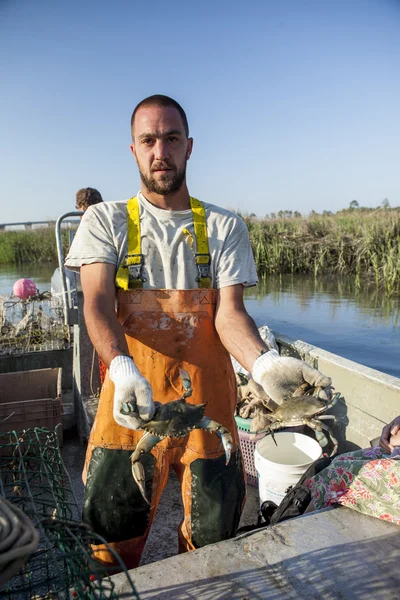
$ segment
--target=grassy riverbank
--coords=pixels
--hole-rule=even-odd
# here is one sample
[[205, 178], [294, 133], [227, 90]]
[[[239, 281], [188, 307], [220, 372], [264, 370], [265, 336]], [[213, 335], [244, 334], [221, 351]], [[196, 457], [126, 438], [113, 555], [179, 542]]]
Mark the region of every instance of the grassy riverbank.
[[316, 215], [307, 218], [271, 219], [260, 220], [252, 218], [246, 218], [259, 276], [283, 273], [311, 273], [316, 277], [322, 274], [335, 273], [355, 276], [356, 284], [360, 285], [364, 276], [373, 280], [389, 294], [400, 291], [400, 211], [381, 211], [373, 212], [344, 211], [335, 215], [326, 216]]
[[[42, 229], [36, 229], [20, 231], [8, 231], [0, 232], [0, 264], [13, 264], [32, 263], [47, 262], [58, 263], [54, 228], [44, 228]], [[66, 251], [68, 239], [68, 231], [62, 231], [62, 236], [64, 248]]]
[[[296, 217], [281, 219], [268, 219], [246, 218], [258, 271], [260, 277], [277, 274], [296, 273], [309, 273], [315, 276], [332, 273], [354, 276], [356, 285], [360, 285], [365, 276], [388, 293], [400, 292], [400, 211], [394, 210], [364, 211], [355, 210], [342, 212], [334, 215], [315, 215], [308, 217]], [[18, 264], [32, 262], [57, 262], [54, 229], [47, 228], [27, 231], [6, 231], [0, 233], [0, 264]], [[68, 232], [62, 231], [63, 241], [66, 249]]]

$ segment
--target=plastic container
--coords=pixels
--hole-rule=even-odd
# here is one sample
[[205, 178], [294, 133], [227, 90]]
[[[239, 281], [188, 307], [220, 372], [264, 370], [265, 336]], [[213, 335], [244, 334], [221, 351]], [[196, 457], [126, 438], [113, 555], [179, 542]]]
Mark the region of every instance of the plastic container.
[[[76, 284], [75, 279], [75, 273], [67, 269], [66, 268], [65, 273], [66, 291], [68, 299], [68, 304], [71, 308], [78, 305], [77, 296]], [[51, 285], [50, 283], [52, 297], [55, 304], [62, 306], [63, 302], [62, 299], [63, 295], [60, 269], [56, 268], [51, 278]]]
[[266, 433], [258, 434], [250, 433], [251, 419], [245, 419], [235, 415], [235, 420], [238, 428], [239, 438], [242, 455], [244, 460], [244, 464], [247, 482], [249, 485], [256, 486], [258, 485], [258, 478], [254, 460], [254, 454], [257, 441], [264, 437]]
[[[61, 388], [62, 368], [47, 369], [42, 369], [0, 374], [0, 432], [21, 431], [37, 427], [53, 430], [58, 424], [62, 423], [62, 392]], [[59, 442], [62, 446], [63, 436], [62, 425], [58, 430]]]
[[316, 440], [301, 433], [284, 431], [274, 433], [276, 444], [270, 434], [257, 442], [255, 452], [255, 465], [258, 475], [260, 504], [269, 499], [279, 505], [284, 497], [288, 487], [296, 484], [307, 469], [313, 462], [322, 456], [322, 448]]

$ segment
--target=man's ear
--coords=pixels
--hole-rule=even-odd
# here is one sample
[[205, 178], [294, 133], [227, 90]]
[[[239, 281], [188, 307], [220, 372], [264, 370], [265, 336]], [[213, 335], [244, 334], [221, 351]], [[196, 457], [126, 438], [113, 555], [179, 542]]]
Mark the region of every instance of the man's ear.
[[130, 144], [130, 149], [136, 160], [136, 152], [134, 144]]
[[193, 138], [188, 138], [188, 144], [186, 156], [186, 160], [189, 160], [190, 157], [193, 149]]

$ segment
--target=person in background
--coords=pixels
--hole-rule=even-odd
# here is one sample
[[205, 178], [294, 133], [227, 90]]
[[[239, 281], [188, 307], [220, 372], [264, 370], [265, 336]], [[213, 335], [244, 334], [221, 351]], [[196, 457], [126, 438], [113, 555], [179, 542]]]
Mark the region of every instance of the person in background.
[[[127, 201], [101, 203], [85, 213], [66, 260], [66, 267], [80, 271], [84, 300], [84, 316], [92, 343], [108, 368], [89, 441], [84, 472], [85, 488], [82, 519], [107, 541], [130, 569], [138, 565], [170, 468], [176, 472], [181, 486], [184, 516], [179, 528], [179, 550], [186, 551], [235, 536], [245, 501], [245, 482], [238, 433], [234, 418], [237, 396], [237, 387], [230, 354], [247, 370], [273, 400], [279, 403], [306, 381], [321, 388], [326, 400], [331, 394], [330, 379], [300, 360], [281, 356], [263, 342], [256, 326], [244, 307], [244, 288], [257, 284], [257, 276], [246, 224], [235, 213], [189, 196], [186, 180], [186, 165], [191, 155], [193, 145], [185, 112], [174, 99], [156, 94], [137, 104], [131, 119], [132, 153], [140, 171], [141, 189], [135, 197]], [[216, 434], [196, 429], [179, 438], [165, 438], [148, 454], [142, 456], [143, 478], [150, 505], [143, 498], [131, 472], [130, 456], [143, 435], [140, 424], [151, 419], [155, 410], [153, 399], [162, 403], [177, 400], [183, 393], [180, 367], [189, 373], [193, 390], [188, 403], [205, 405], [205, 415], [226, 427], [233, 437], [229, 464]], [[115, 559], [105, 546], [96, 546], [94, 555], [106, 565], [115, 565]], [[134, 405], [134, 414], [126, 414], [125, 407]], [[254, 193], [253, 181], [246, 193]], [[229, 164], [223, 176], [229, 177]]]
[[83, 188], [77, 191], [76, 196], [76, 209], [84, 212], [91, 206], [103, 202], [102, 196], [99, 191], [94, 188], [88, 187], [87, 188]]
[[[89, 187], [81, 189], [76, 192], [76, 202], [75, 206], [76, 210], [84, 212], [91, 206], [103, 202], [100, 192], [94, 188]], [[51, 293], [54, 298], [58, 298], [61, 303], [62, 293], [63, 295], [60, 269], [57, 267], [54, 272], [51, 279]], [[75, 293], [76, 289], [81, 290], [79, 275], [75, 273], [75, 275], [67, 270], [65, 274], [68, 288]], [[105, 369], [100, 361], [100, 371]]]

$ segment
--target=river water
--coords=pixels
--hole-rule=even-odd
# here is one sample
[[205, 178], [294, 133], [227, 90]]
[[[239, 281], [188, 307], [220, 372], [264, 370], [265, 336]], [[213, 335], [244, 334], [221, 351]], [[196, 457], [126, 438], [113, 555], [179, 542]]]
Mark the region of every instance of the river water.
[[[320, 347], [339, 355], [400, 378], [400, 296], [387, 297], [371, 285], [364, 284], [356, 288], [353, 279], [330, 277], [323, 277], [315, 280], [313, 276], [287, 275], [270, 278], [245, 292], [245, 302], [248, 311], [259, 326], [267, 324], [272, 330]], [[33, 279], [38, 289], [42, 292], [50, 289], [50, 281], [56, 265], [0, 266], [0, 294], [11, 294], [13, 282], [22, 277], [28, 277]]]

